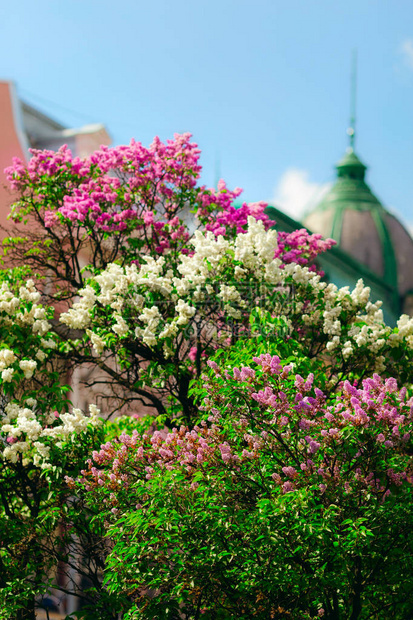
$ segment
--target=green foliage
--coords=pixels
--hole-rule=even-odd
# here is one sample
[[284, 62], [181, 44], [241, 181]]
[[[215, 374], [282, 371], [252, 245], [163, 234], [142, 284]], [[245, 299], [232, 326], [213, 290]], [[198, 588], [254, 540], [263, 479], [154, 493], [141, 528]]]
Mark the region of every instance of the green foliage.
[[0, 468], [1, 503], [0, 508], [0, 608], [3, 614], [0, 618], [15, 618], [14, 611], [27, 608], [28, 612], [33, 609], [34, 601], [49, 591], [58, 562], [68, 559], [74, 552], [73, 532], [77, 531], [83, 541], [96, 537], [96, 532], [92, 533], [87, 525], [87, 512], [76, 510], [70, 497], [71, 493], [65, 482], [65, 476], [78, 476], [83, 463], [92, 449], [98, 447], [103, 439], [103, 430], [97, 429], [79, 435], [76, 442], [68, 441], [59, 449], [55, 449], [51, 455], [51, 467], [44, 471], [32, 465], [23, 465], [20, 459], [16, 464], [1, 461]]
[[135, 430], [140, 434], [142, 434], [154, 427], [154, 420], [153, 416], [129, 416], [125, 415], [123, 416], [119, 416], [111, 420], [106, 421], [104, 429], [105, 433], [105, 441], [110, 441], [115, 439], [123, 433], [132, 434]]
[[[325, 412], [341, 410], [339, 404], [347, 402], [344, 389], [328, 388], [324, 373], [318, 373], [315, 362], [296, 350], [294, 371], [282, 379], [258, 368], [254, 379], [236, 380], [231, 369], [249, 366], [251, 353], [259, 355], [261, 350], [280, 353], [286, 345], [281, 337], [268, 343], [238, 342], [233, 348], [215, 355], [224, 373], [203, 378], [204, 385], [193, 386], [198, 398], [207, 397], [203, 419], [215, 418], [192, 432], [206, 440], [203, 450], [209, 455], [190, 466], [179, 464], [179, 443], [167, 440], [138, 454], [136, 447], [120, 443], [118, 452], [97, 462], [99, 484], [95, 484], [93, 475], [87, 478], [87, 501], [100, 507], [110, 525], [107, 535], [114, 545], [106, 564], [105, 583], [109, 593], [129, 600], [128, 619], [178, 618], [215, 620], [289, 618], [300, 620], [352, 618], [407, 619], [413, 612], [409, 591], [413, 585], [412, 444], [388, 449], [375, 439], [385, 428], [383, 403], [389, 402], [388, 413], [395, 403], [405, 413], [413, 403], [399, 401], [392, 382], [382, 386], [384, 398], [377, 396], [378, 418], [374, 418], [372, 405], [368, 405], [372, 422], [341, 425], [338, 439], [309, 454], [301, 441], [305, 434], [335, 427], [337, 419], [323, 423]], [[309, 431], [300, 431], [301, 415], [294, 410], [301, 381], [296, 369], [305, 377], [314, 371], [317, 389], [322, 385], [328, 396], [304, 416], [314, 420]], [[280, 426], [271, 421], [273, 408], [261, 405], [251, 395], [266, 386], [288, 397], [290, 420]], [[380, 487], [390, 468], [395, 472], [409, 472], [406, 484], [386, 482]], [[108, 488], [112, 473], [125, 476], [122, 486]], [[222, 460], [218, 447], [227, 444], [235, 460]], [[298, 473], [289, 478], [282, 468], [294, 464]], [[332, 471], [323, 479], [317, 468], [328, 465]], [[111, 468], [123, 450], [129, 457]], [[164, 449], [174, 451], [175, 457], [162, 456]], [[151, 463], [150, 476], [146, 477], [147, 463]], [[199, 454], [198, 444], [194, 444], [193, 455]], [[292, 480], [293, 485], [287, 488], [282, 482]], [[300, 473], [300, 462], [309, 467]], [[405, 428], [413, 429], [411, 419]], [[114, 518], [110, 506], [116, 506]]]

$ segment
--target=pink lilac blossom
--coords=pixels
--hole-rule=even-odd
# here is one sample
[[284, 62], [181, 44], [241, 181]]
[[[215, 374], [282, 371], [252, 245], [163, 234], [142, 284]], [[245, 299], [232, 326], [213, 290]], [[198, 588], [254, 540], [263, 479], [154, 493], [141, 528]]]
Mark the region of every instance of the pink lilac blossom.
[[[27, 214], [27, 207], [36, 209], [46, 230], [68, 225], [81, 227], [86, 230], [109, 234], [140, 235], [155, 253], [161, 254], [175, 249], [187, 254], [191, 252], [187, 245], [191, 235], [182, 217], [183, 209], [191, 210], [199, 224], [216, 236], [246, 233], [248, 216], [262, 221], [266, 230], [275, 224], [265, 213], [267, 204], [261, 201], [236, 207], [234, 202], [242, 192], [241, 188], [228, 189], [224, 181], [220, 180], [216, 189], [197, 186], [201, 172], [199, 161], [200, 151], [196, 143], [191, 142], [191, 134], [185, 133], [163, 143], [157, 136], [148, 148], [133, 140], [129, 145], [113, 147], [104, 146], [87, 158], [74, 157], [66, 144], [57, 151], [31, 149], [31, 160], [26, 164], [17, 158], [5, 171], [12, 189], [20, 192], [22, 200], [13, 206], [11, 217], [18, 222]], [[311, 235], [304, 229], [290, 233], [280, 232], [275, 257], [286, 263], [295, 262], [303, 265], [312, 262], [319, 253], [329, 249], [334, 241], [321, 239], [320, 235]], [[56, 191], [50, 200], [50, 191], [45, 189], [52, 181], [56, 184]]]
[[[328, 250], [337, 243], [331, 239], [323, 239], [322, 235], [318, 234], [311, 234], [304, 228], [289, 233], [280, 231], [278, 235], [278, 246], [275, 253], [275, 258], [280, 258], [282, 262], [287, 264], [292, 263], [296, 263], [300, 265], [306, 265], [312, 262], [319, 254]], [[315, 269], [314, 264], [310, 268]]]
[[[222, 372], [216, 362], [209, 360], [208, 365], [212, 372], [204, 387], [209, 395], [203, 408], [208, 417], [192, 429], [182, 426], [167, 433], [157, 432], [140, 436], [136, 431], [130, 436], [124, 433], [116, 441], [103, 444], [100, 451], [95, 451], [82, 474], [81, 484], [87, 489], [103, 487], [111, 491], [125, 492], [137, 477], [150, 481], [157, 471], [184, 471], [190, 489], [195, 492], [199, 483], [193, 476], [198, 472], [212, 472], [225, 468], [236, 473], [241, 466], [250, 468], [249, 476], [262, 475], [262, 464], [269, 458], [273, 468], [265, 467], [272, 484], [282, 494], [291, 493], [304, 486], [317, 486], [322, 497], [332, 488], [342, 488], [344, 493], [374, 493], [381, 502], [390, 496], [393, 488], [413, 483], [413, 465], [409, 441], [413, 419], [413, 399], [406, 399], [406, 391], [399, 390], [395, 380], [382, 380], [377, 374], [363, 380], [360, 387], [345, 381], [332, 400], [317, 386], [311, 373], [305, 378], [289, 370], [285, 377], [278, 356], [263, 355], [255, 358], [256, 368], [244, 367]], [[221, 397], [223, 384], [230, 386], [232, 395], [244, 394], [236, 406]], [[307, 389], [305, 417], [301, 406], [303, 396], [297, 389]], [[215, 405], [218, 399], [220, 403], [220, 410]], [[244, 410], [239, 403], [245, 402]]]

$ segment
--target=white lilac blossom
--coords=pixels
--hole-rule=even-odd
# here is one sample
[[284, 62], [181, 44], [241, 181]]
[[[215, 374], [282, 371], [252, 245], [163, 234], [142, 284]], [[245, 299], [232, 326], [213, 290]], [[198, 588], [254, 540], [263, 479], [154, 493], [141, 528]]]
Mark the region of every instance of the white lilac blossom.
[[1, 349], [0, 352], [0, 370], [3, 370], [10, 366], [17, 358], [13, 351], [9, 349]]
[[[165, 257], [145, 257], [145, 263], [139, 267], [135, 265], [123, 268], [115, 264], [110, 265], [93, 280], [98, 286], [90, 285], [79, 291], [79, 299], [68, 312], [62, 314], [60, 320], [71, 328], [86, 328], [95, 351], [100, 354], [105, 348], [103, 335], [93, 330], [92, 317], [97, 302], [116, 311], [112, 315], [114, 323], [111, 329], [121, 337], [127, 336], [129, 329], [148, 346], [155, 346], [159, 340], [174, 337], [182, 326], [186, 326], [198, 311], [193, 302], [199, 304], [216, 292], [211, 282], [219, 281], [218, 297], [222, 299], [226, 315], [236, 318], [240, 316], [239, 305], [247, 306], [236, 286], [225, 283], [226, 271], [232, 270], [234, 279], [248, 283], [252, 275], [271, 285], [277, 284], [282, 280], [281, 261], [274, 258], [277, 234], [274, 230], [266, 231], [262, 222], [250, 217], [248, 233], [238, 235], [234, 241], [215, 236], [212, 232], [196, 232], [193, 241], [194, 252], [191, 256], [181, 255], [177, 267], [179, 277], [166, 267]], [[160, 293], [175, 309], [174, 316], [166, 321], [157, 306], [148, 300], [148, 293]], [[128, 326], [125, 317], [120, 311], [127, 307], [141, 310], [133, 326]], [[302, 279], [310, 273], [304, 270]]]
[[[287, 324], [294, 325], [294, 315], [307, 327], [324, 336], [326, 351], [332, 355], [340, 354], [349, 363], [362, 347], [375, 356], [377, 372], [383, 366], [382, 351], [388, 339], [391, 346], [397, 346], [403, 341], [413, 349], [413, 320], [402, 316], [394, 333], [384, 323], [379, 301], [373, 304], [369, 301], [370, 289], [360, 279], [353, 291], [322, 282], [320, 276], [306, 266], [295, 263], [286, 264], [274, 257], [277, 244], [277, 231], [266, 230], [264, 224], [249, 216], [247, 232], [230, 239], [208, 232], [196, 231], [192, 242], [193, 254], [180, 255], [174, 271], [169, 266], [166, 255], [156, 257], [146, 256], [142, 265], [121, 266], [113, 263], [98, 275], [91, 279], [86, 287], [79, 292], [79, 299], [68, 312], [62, 314], [60, 320], [71, 328], [84, 328], [95, 351], [100, 356], [110, 345], [110, 331], [120, 338], [134, 337], [150, 347], [162, 346], [167, 357], [171, 354], [171, 341], [193, 320], [202, 321], [208, 301], [215, 299], [223, 314], [233, 320], [241, 320], [242, 309], [249, 309], [243, 294], [247, 287], [254, 285], [262, 291], [270, 291], [272, 287], [296, 287], [296, 299], [287, 312], [276, 298], [268, 309], [273, 315], [284, 316]], [[215, 339], [224, 342], [226, 336], [221, 334]], [[99, 307], [106, 309], [100, 321]]]
[[16, 388], [20, 387], [21, 379], [31, 379], [39, 364], [46, 362], [56, 345], [56, 337], [50, 334], [52, 326], [49, 320], [53, 314], [53, 309], [43, 306], [39, 303], [41, 295], [36, 289], [33, 280], [29, 279], [24, 285], [13, 285], [8, 282], [1, 283], [0, 288], [0, 383], [9, 384], [8, 393], [13, 393], [13, 382], [16, 382]]
[[12, 368], [8, 368], [4, 370], [3, 370], [1, 374], [2, 381], [8, 383], [12, 381], [14, 372]]
[[62, 448], [65, 442], [74, 439], [81, 433], [87, 431], [89, 425], [96, 426], [101, 425], [100, 412], [93, 404], [89, 408], [89, 415], [85, 415], [80, 409], [73, 409], [71, 413], [67, 412], [59, 414], [56, 412], [50, 416], [46, 416], [36, 411], [36, 400], [27, 398], [26, 406], [21, 406], [17, 403], [8, 403], [5, 408], [5, 414], [0, 422], [0, 436], [5, 437], [5, 445], [0, 451], [0, 459], [14, 463], [18, 461], [20, 455], [24, 455], [23, 464], [33, 463], [37, 467], [44, 469], [50, 468], [50, 453], [55, 447]]
[[[272, 316], [284, 317], [286, 324], [294, 327], [297, 321], [323, 338], [326, 352], [332, 356], [340, 355], [348, 364], [357, 357], [359, 350], [365, 350], [375, 361], [375, 370], [379, 372], [383, 365], [384, 348], [405, 345], [413, 349], [413, 319], [402, 315], [395, 331], [384, 324], [379, 302], [369, 302], [370, 290], [360, 279], [353, 291], [322, 282], [319, 275], [307, 267], [296, 263], [286, 264], [274, 257], [277, 246], [277, 231], [265, 229], [264, 223], [249, 216], [248, 230], [232, 239], [208, 232], [196, 231], [192, 243], [192, 254], [180, 254], [173, 270], [167, 255], [145, 256], [141, 265], [133, 264], [126, 266], [111, 263], [101, 272], [90, 279], [71, 308], [60, 316], [60, 322], [72, 328], [84, 330], [96, 355], [104, 355], [106, 351], [117, 347], [116, 339], [137, 339], [150, 348], [161, 347], [166, 357], [171, 357], [175, 347], [173, 343], [192, 322], [202, 326], [200, 333], [214, 334], [215, 342], [223, 344], [228, 336], [217, 328], [217, 321], [239, 321], [255, 302], [244, 294], [249, 286], [271, 299], [271, 288], [282, 290], [295, 289], [295, 300], [287, 310], [276, 295], [266, 307]], [[6, 282], [0, 286], [0, 309], [2, 324], [10, 328], [15, 324], [30, 330], [41, 339], [37, 349], [21, 355], [4, 345], [0, 350], [0, 375], [3, 383], [12, 383], [22, 370], [26, 379], [31, 377], [38, 363], [43, 363], [56, 345], [55, 338], [50, 337], [49, 313], [39, 303], [41, 296], [30, 279], [16, 294]], [[219, 310], [212, 316], [208, 305], [212, 302]]]
[[32, 360], [28, 360], [24, 359], [19, 362], [19, 366], [24, 373], [24, 377], [28, 379], [32, 377], [37, 365], [36, 361]]

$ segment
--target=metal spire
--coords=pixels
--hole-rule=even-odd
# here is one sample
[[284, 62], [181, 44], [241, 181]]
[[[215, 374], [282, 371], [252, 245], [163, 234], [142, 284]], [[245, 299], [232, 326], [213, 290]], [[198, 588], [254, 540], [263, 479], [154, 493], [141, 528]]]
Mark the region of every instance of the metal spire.
[[217, 150], [215, 157], [215, 187], [218, 188], [218, 182], [220, 181], [221, 177], [221, 161], [220, 154]]
[[347, 134], [349, 135], [349, 151], [352, 152], [354, 151], [355, 138], [356, 120], [356, 106], [357, 84], [357, 51], [358, 50], [354, 49], [352, 55], [351, 85], [350, 108], [350, 126], [347, 130]]

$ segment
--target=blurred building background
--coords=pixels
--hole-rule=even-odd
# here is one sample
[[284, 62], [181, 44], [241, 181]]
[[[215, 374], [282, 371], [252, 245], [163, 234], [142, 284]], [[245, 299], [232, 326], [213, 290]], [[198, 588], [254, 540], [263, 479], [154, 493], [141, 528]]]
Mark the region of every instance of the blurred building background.
[[318, 262], [325, 273], [325, 278], [339, 286], [355, 286], [359, 278], [363, 278], [365, 285], [370, 287], [373, 301], [382, 300], [384, 318], [393, 327], [401, 313], [413, 315], [413, 238], [397, 217], [386, 209], [371, 190], [365, 179], [367, 167], [355, 153], [353, 146], [349, 146], [344, 156], [336, 165], [336, 180], [328, 192], [303, 218], [302, 224], [294, 220], [274, 206], [268, 207], [267, 211], [270, 217], [275, 220], [278, 229], [290, 232], [304, 225], [308, 230], [335, 239], [337, 245], [319, 257]]

